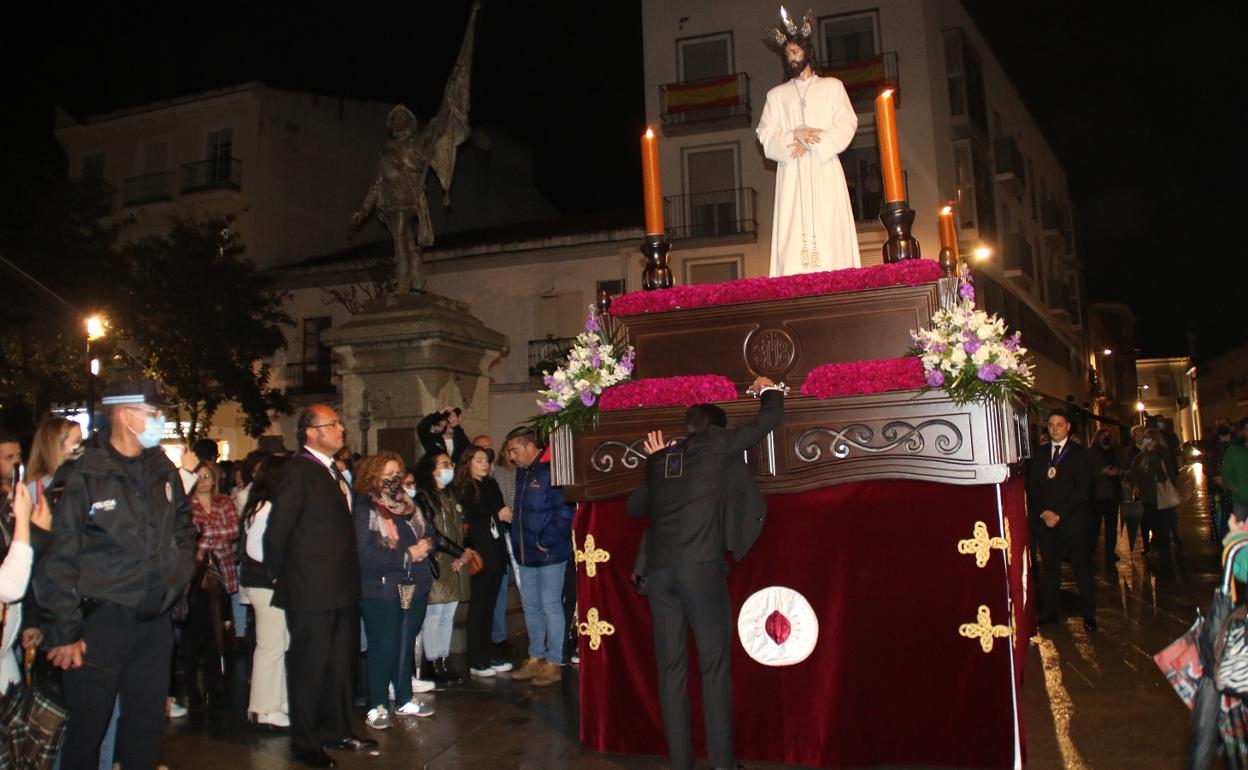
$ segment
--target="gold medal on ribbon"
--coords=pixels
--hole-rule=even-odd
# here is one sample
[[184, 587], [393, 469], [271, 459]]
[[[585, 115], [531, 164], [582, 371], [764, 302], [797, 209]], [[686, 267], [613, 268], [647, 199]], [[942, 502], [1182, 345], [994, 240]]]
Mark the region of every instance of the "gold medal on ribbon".
[[1047, 477], [1050, 479], [1055, 479], [1057, 476], [1057, 467], [1050, 467], [1047, 472]]

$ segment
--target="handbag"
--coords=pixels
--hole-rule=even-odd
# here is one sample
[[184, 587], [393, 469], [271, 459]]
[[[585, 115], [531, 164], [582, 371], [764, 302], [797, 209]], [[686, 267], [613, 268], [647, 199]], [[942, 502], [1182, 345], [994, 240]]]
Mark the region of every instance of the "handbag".
[[1157, 508], [1161, 510], [1178, 507], [1181, 504], [1182, 500], [1173, 483], [1168, 478], [1161, 481], [1157, 482]]
[[398, 592], [400, 607], [403, 611], [410, 609], [413, 603], [416, 590], [416, 584], [411, 575], [411, 564], [412, 562], [410, 552], [405, 552], [404, 559], [405, 577], [401, 579], [398, 585]]
[[0, 769], [19, 768], [35, 770], [45, 770], [52, 766], [64, 740], [68, 711], [66, 707], [46, 692], [34, 685], [32, 674], [37, 651], [33, 648], [24, 651], [24, 676], [0, 701]]
[[203, 590], [212, 593], [223, 590], [225, 585], [222, 571], [221, 571], [218, 557], [215, 553], [209, 552], [200, 576], [199, 585]]

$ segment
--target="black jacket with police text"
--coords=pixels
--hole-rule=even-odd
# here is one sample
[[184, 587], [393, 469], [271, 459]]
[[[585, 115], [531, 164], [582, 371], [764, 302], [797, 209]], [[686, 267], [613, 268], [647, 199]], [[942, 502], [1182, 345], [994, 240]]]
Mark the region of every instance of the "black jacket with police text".
[[53, 511], [52, 541], [46, 556], [38, 561], [34, 577], [35, 594], [42, 611], [42, 626], [49, 646], [59, 646], [79, 640], [85, 602], [107, 602], [133, 609], [140, 618], [153, 618], [168, 610], [182, 595], [193, 573], [197, 535], [178, 471], [160, 447], [143, 450], [137, 461], [142, 484], [136, 484], [118, 455], [102, 444], [88, 447], [81, 458], [64, 463], [55, 477], [65, 488]]

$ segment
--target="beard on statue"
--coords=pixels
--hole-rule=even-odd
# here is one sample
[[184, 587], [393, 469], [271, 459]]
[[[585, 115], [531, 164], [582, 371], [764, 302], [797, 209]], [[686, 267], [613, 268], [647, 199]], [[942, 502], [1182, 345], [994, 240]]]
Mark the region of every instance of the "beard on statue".
[[790, 80], [799, 77], [808, 66], [814, 67], [815, 58], [812, 45], [808, 42], [800, 44], [795, 42], [790, 42], [785, 47], [785, 78]]

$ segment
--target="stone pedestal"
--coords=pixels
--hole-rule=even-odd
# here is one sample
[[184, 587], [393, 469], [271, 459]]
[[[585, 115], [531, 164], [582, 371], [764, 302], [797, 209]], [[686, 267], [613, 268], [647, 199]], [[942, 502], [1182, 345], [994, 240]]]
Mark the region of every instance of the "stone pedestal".
[[441, 296], [427, 293], [388, 296], [372, 303], [350, 321], [327, 332], [325, 338], [340, 361], [342, 378], [342, 417], [347, 426], [349, 447], [366, 454], [383, 449], [397, 449], [409, 463], [421, 452], [414, 431], [422, 417], [444, 406], [461, 406], [463, 427], [470, 438], [489, 429], [490, 407], [488, 371], [509, 348], [506, 336], [489, 328], [469, 313], [466, 304]]

